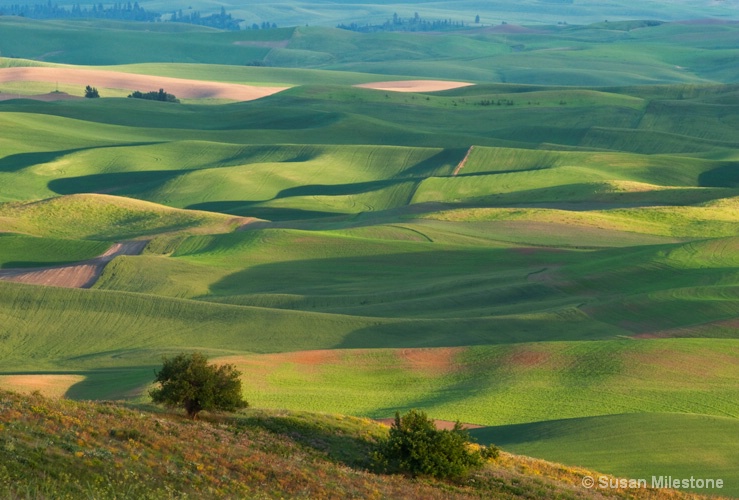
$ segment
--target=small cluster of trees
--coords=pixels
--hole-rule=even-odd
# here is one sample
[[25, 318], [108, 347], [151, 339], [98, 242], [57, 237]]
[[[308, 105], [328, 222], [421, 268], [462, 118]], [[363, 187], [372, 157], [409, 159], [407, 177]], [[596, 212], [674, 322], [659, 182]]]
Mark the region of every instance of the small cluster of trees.
[[[140, 99], [179, 103], [180, 102], [175, 95], [167, 93], [164, 89], [159, 89], [159, 91], [152, 91], [144, 93], [139, 91], [135, 91], [128, 95], [128, 98], [136, 98]], [[89, 85], [85, 86], [84, 98], [99, 98], [100, 96], [98, 89]]]
[[[387, 438], [379, 442], [371, 457], [375, 467], [383, 472], [432, 477], [443, 479], [457, 479], [465, 476], [473, 469], [481, 467], [487, 460], [497, 458], [500, 451], [494, 446], [481, 446], [471, 443], [469, 435], [458, 421], [452, 430], [438, 430], [434, 421], [421, 411], [412, 410], [403, 416], [396, 412], [395, 419]], [[248, 406], [247, 401], [242, 397], [241, 374], [232, 364], [216, 365], [208, 364], [206, 356], [201, 353], [195, 352], [190, 354], [182, 353], [172, 358], [164, 358], [161, 370], [157, 372], [155, 382], [159, 385], [148, 393], [154, 402], [174, 408], [184, 408], [189, 418], [196, 419], [200, 411], [234, 411]]]
[[[416, 12], [412, 18], [403, 18], [394, 13], [393, 18], [388, 20], [384, 24], [374, 25], [366, 24], [361, 26], [357, 23], [343, 24], [339, 24], [336, 28], [359, 32], [374, 32], [397, 31], [411, 32], [444, 31], [463, 28], [467, 25], [462, 21], [454, 21], [450, 19], [432, 20], [428, 20], [424, 19]], [[479, 23], [479, 15], [474, 22]]]
[[87, 98], [98, 98], [100, 97], [99, 92], [96, 87], [92, 87], [88, 84], [85, 88], [85, 92], [84, 97]]
[[499, 99], [496, 101], [489, 99], [484, 99], [478, 102], [478, 104], [482, 106], [490, 106], [495, 105], [500, 106], [504, 105], [508, 106], [512, 106], [514, 105], [514, 101], [509, 99]]
[[241, 29], [240, 23], [244, 22], [244, 20], [234, 18], [231, 14], [226, 12], [225, 8], [222, 5], [220, 13], [204, 16], [198, 11], [185, 13], [181, 10], [173, 12], [170, 21], [211, 27], [226, 30], [237, 31]]
[[166, 102], [172, 102], [176, 103], [180, 102], [175, 95], [167, 93], [163, 89], [159, 89], [159, 91], [152, 91], [144, 93], [139, 91], [135, 91], [128, 95], [128, 98], [133, 98]]

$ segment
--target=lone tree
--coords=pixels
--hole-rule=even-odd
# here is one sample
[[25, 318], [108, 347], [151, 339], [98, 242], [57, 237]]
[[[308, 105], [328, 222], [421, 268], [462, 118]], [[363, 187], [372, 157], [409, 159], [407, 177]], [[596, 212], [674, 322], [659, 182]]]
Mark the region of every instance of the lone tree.
[[390, 430], [388, 439], [380, 442], [373, 456], [374, 464], [387, 472], [394, 473], [399, 472], [415, 476], [427, 476], [443, 479], [457, 479], [465, 476], [473, 469], [481, 467], [487, 459], [496, 459], [500, 451], [494, 446], [484, 447], [471, 442], [469, 434], [462, 427], [458, 421], [452, 430], [438, 430], [434, 421], [421, 411], [412, 410], [402, 417], [396, 411], [395, 420]]
[[88, 98], [99, 98], [100, 96], [98, 91], [95, 87], [91, 87], [89, 84], [85, 89], [85, 97]]
[[198, 351], [190, 354], [181, 353], [171, 359], [164, 357], [162, 369], [156, 373], [155, 382], [161, 385], [148, 393], [153, 401], [172, 408], [181, 407], [185, 409], [189, 418], [195, 419], [200, 411], [232, 411], [249, 406], [242, 396], [241, 374], [232, 364], [218, 365], [207, 364], [207, 357]]

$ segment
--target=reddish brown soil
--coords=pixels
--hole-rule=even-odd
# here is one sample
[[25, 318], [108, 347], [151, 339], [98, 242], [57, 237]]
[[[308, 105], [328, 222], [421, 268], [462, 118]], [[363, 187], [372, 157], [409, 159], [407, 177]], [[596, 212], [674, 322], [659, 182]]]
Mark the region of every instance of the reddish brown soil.
[[315, 366], [336, 363], [340, 362], [341, 359], [340, 352], [333, 350], [312, 350], [308, 351], [302, 351], [273, 355], [276, 361], [293, 363], [310, 366]]
[[510, 354], [503, 362], [504, 365], [512, 367], [521, 367], [526, 368], [546, 364], [551, 358], [551, 354], [546, 352], [533, 351], [523, 347], [524, 348], [519, 348]]
[[72, 264], [42, 268], [5, 269], [0, 271], [0, 279], [13, 282], [69, 288], [89, 288], [97, 281], [106, 264], [119, 255], [137, 255], [141, 253], [148, 242], [144, 241], [129, 241], [112, 245], [108, 251], [93, 259]]
[[459, 369], [456, 359], [459, 354], [464, 351], [464, 348], [416, 348], [412, 349], [401, 349], [396, 352], [405, 368], [413, 371], [434, 374], [454, 372]]
[[0, 82], [29, 81], [72, 84], [83, 86], [90, 85], [99, 89], [110, 88], [132, 91], [137, 90], [144, 92], [153, 91], [163, 88], [169, 93], [175, 95], [179, 98], [215, 98], [245, 101], [258, 99], [284, 90], [288, 87], [263, 87], [235, 84], [125, 73], [112, 71], [72, 68], [29, 67], [0, 68]]
[[464, 167], [474, 147], [475, 146], [470, 146], [465, 156], [459, 164], [458, 164], [453, 173], [452, 176], [457, 176], [459, 173]]
[[473, 85], [472, 83], [451, 81], [429, 80], [409, 80], [405, 81], [390, 81], [376, 82], [356, 85], [356, 87], [398, 92], [432, 92], [453, 89]]

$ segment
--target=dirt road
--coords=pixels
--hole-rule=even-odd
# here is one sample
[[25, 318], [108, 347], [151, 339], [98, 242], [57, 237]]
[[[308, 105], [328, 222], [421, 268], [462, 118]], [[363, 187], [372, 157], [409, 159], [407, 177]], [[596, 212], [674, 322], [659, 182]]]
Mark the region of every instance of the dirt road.
[[149, 241], [128, 241], [112, 245], [104, 254], [95, 258], [72, 264], [41, 268], [28, 268], [4, 269], [0, 270], [0, 280], [31, 284], [69, 288], [89, 288], [94, 284], [102, 272], [106, 264], [116, 257], [122, 255], [139, 255], [143, 250]]

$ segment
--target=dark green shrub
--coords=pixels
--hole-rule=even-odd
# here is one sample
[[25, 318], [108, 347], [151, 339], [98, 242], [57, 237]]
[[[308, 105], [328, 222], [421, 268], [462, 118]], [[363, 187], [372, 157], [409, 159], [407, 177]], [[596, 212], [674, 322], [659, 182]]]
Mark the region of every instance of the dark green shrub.
[[473, 469], [481, 467], [487, 458], [497, 458], [498, 450], [494, 447], [486, 448], [471, 443], [469, 435], [458, 421], [452, 430], [438, 430], [433, 420], [429, 419], [424, 412], [413, 410], [401, 417], [397, 412], [387, 440], [381, 442], [373, 455], [374, 464], [386, 472], [394, 473], [399, 472], [414, 476], [428, 476], [438, 478], [451, 479], [463, 477]]
[[169, 407], [179, 407], [184, 408], [190, 418], [195, 419], [200, 411], [232, 411], [249, 406], [242, 396], [241, 374], [233, 365], [227, 364], [218, 366], [208, 364], [206, 356], [199, 352], [195, 352], [190, 354], [182, 353], [173, 358], [164, 358], [162, 368], [156, 375], [155, 381], [160, 386], [148, 392], [154, 402], [163, 404]]

